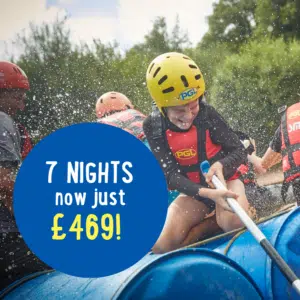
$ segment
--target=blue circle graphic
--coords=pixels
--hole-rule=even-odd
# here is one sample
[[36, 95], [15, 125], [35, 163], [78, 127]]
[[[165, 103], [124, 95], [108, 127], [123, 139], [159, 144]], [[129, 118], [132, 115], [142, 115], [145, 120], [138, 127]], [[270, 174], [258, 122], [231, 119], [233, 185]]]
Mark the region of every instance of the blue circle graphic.
[[17, 224], [26, 243], [35, 254], [48, 265], [55, 269], [73, 276], [86, 277], [100, 277], [115, 274], [131, 266], [143, 257], [155, 243], [164, 225], [168, 206], [166, 181], [158, 162], [149, 149], [134, 136], [123, 130], [109, 125], [93, 123], [84, 123], [62, 128], [48, 136], [36, 145], [21, 166], [16, 180], [14, 192], [14, 210]]

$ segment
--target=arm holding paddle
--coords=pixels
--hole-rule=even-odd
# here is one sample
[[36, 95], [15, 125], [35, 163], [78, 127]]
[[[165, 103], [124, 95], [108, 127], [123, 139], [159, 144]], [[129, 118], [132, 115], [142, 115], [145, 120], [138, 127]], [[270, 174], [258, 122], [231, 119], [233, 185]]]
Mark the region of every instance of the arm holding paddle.
[[[238, 196], [236, 193], [226, 190], [218, 190], [214, 189], [202, 188], [199, 192], [199, 196], [206, 197], [212, 199], [215, 203], [219, 205], [224, 209], [228, 211], [232, 211], [232, 210], [226, 201], [226, 197], [231, 197], [237, 200]], [[220, 162], [216, 162], [210, 167], [209, 172], [205, 175], [206, 179], [206, 182], [212, 187], [214, 187], [212, 181], [213, 176], [215, 175], [220, 179], [222, 183], [226, 186], [225, 180], [223, 174], [223, 166]]]
[[[229, 205], [260, 245], [278, 267], [282, 273], [290, 283], [300, 296], [300, 281], [296, 275], [293, 271], [283, 259], [261, 231], [235, 199], [228, 197], [227, 201]], [[226, 190], [226, 188], [220, 179], [214, 174], [211, 179], [212, 182], [215, 187], [220, 190]], [[210, 167], [208, 160], [201, 163], [200, 167], [203, 174], [208, 174]]]

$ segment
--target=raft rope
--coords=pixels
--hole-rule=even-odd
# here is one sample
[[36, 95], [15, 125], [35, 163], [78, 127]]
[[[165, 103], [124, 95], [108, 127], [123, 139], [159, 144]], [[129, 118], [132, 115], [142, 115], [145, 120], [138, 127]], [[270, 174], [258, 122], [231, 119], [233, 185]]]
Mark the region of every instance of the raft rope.
[[[227, 255], [229, 250], [231, 246], [237, 238], [241, 236], [241, 235], [247, 231], [246, 229], [247, 228], [243, 229], [231, 238], [231, 239], [224, 250], [224, 255]], [[293, 205], [290, 205], [288, 211], [287, 208], [286, 208], [279, 213], [276, 214], [277, 216], [285, 213], [293, 208], [295, 204], [291, 204]], [[257, 221], [255, 224], [259, 224], [265, 222], [267, 220], [271, 219], [270, 216], [269, 218], [265, 218]], [[274, 216], [272, 218], [276, 217], [275, 216], [275, 213]]]
[[[300, 280], [293, 271], [283, 259], [276, 250], [259, 228], [248, 215], [245, 211], [235, 199], [229, 197], [226, 199], [228, 204], [231, 208], [244, 224], [256, 240], [265, 251], [272, 260], [278, 267], [282, 273], [291, 284], [295, 291], [300, 295]], [[212, 182], [216, 189], [223, 190], [227, 190], [226, 188], [216, 175], [212, 175]], [[203, 174], [207, 174], [210, 167], [209, 161], [205, 161], [201, 163], [200, 167]]]
[[[234, 234], [238, 234], [240, 232], [245, 232], [246, 227], [243, 227], [241, 228], [212, 237], [198, 242], [192, 244], [187, 246], [182, 247], [181, 249], [188, 248], [193, 248], [202, 246], [214, 241], [230, 236]], [[282, 210], [278, 212], [272, 214], [272, 215], [261, 218], [257, 221], [254, 223], [257, 224], [257, 225], [267, 221], [281, 215], [286, 213], [294, 208], [295, 204], [289, 204], [291, 205], [287, 206]]]
[[0, 299], [2, 299], [15, 289], [25, 283], [40, 276], [51, 273], [55, 271], [54, 269], [50, 270], [47, 270], [38, 272], [28, 275], [13, 283], [0, 292]]
[[234, 236], [229, 242], [224, 250], [224, 255], [228, 255], [227, 254], [231, 246], [237, 238], [241, 236], [242, 234], [246, 232], [246, 229], [245, 229], [241, 231]]

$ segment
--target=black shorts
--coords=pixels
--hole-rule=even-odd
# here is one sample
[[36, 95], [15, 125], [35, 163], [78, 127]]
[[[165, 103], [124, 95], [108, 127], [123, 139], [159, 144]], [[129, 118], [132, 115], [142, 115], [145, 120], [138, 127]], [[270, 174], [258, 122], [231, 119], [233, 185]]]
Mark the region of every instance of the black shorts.
[[9, 285], [25, 276], [29, 275], [33, 273], [46, 270], [52, 269], [35, 256], [30, 250], [18, 232], [14, 232], [12, 233], [0, 233], [0, 291]]

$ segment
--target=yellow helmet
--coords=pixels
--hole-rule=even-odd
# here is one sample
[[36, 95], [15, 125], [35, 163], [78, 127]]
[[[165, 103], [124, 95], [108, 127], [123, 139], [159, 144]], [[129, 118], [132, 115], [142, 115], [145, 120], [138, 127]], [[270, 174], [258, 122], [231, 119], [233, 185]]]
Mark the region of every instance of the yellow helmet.
[[194, 61], [186, 55], [174, 52], [170, 52], [161, 55], [155, 58], [150, 64], [147, 70], [146, 79], [149, 93], [161, 112], [163, 107], [178, 106], [186, 104], [195, 100], [205, 93], [205, 83], [201, 71]]

